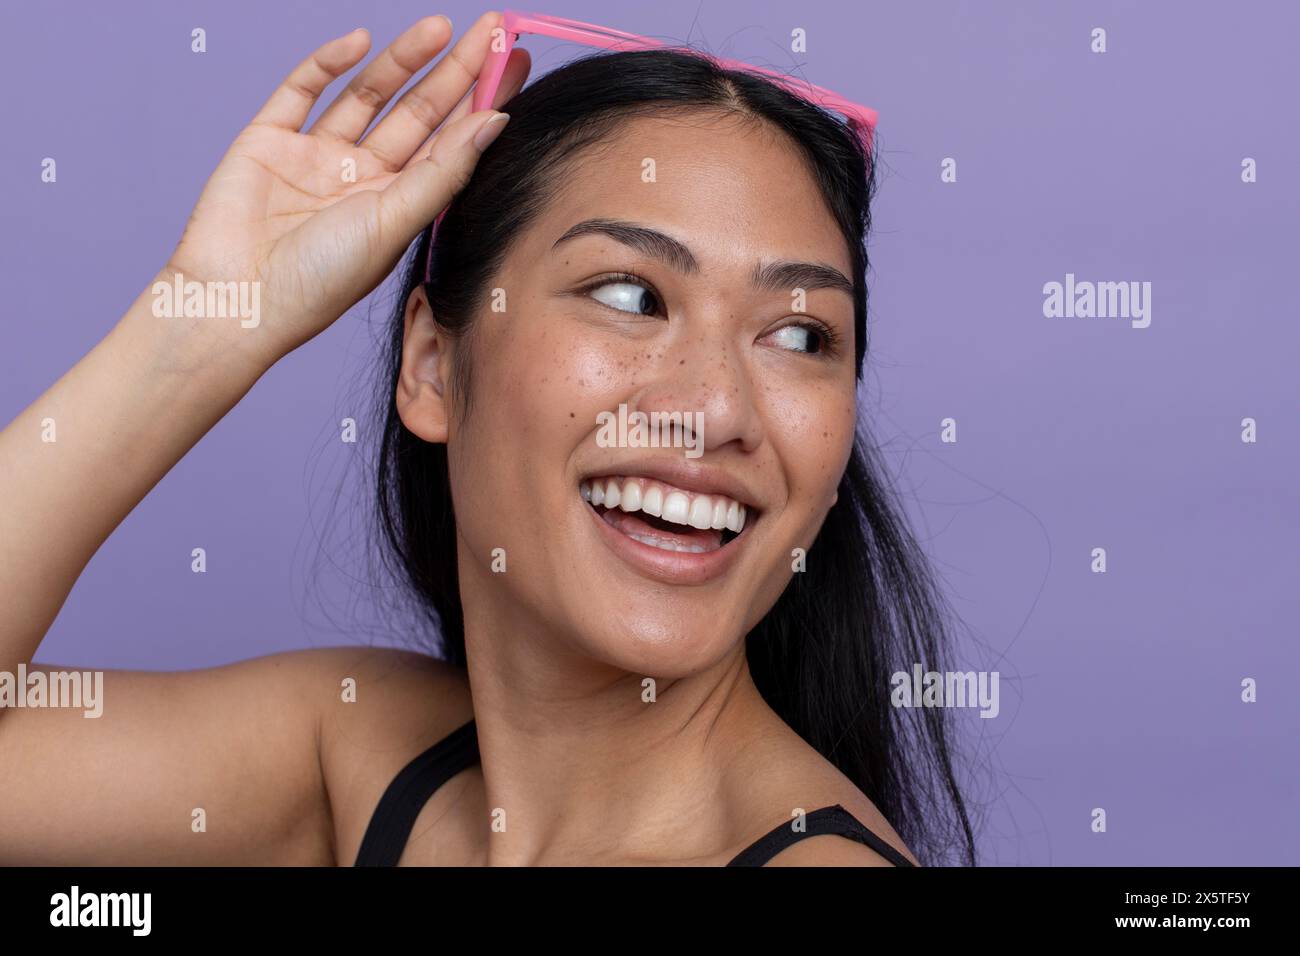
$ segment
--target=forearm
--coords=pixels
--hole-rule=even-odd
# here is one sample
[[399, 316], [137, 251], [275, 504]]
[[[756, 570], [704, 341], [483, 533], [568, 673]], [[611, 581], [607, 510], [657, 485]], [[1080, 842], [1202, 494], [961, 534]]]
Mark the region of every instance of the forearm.
[[266, 367], [232, 330], [203, 324], [238, 320], [154, 317], [151, 293], [147, 287], [125, 316], [100, 343], [0, 433], [0, 608], [0, 669], [12, 669], [19, 661], [30, 661], [82, 570], [112, 531], [163, 476], [252, 387]]

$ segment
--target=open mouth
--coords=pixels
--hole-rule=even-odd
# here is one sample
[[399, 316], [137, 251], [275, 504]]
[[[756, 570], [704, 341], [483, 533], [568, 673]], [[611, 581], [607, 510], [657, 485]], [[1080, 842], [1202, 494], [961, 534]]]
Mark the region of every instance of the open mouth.
[[607, 524], [628, 537], [650, 547], [672, 552], [703, 554], [720, 550], [742, 535], [757, 516], [745, 504], [723, 495], [694, 493], [656, 480], [623, 476], [601, 476], [582, 481], [579, 487], [581, 496]]

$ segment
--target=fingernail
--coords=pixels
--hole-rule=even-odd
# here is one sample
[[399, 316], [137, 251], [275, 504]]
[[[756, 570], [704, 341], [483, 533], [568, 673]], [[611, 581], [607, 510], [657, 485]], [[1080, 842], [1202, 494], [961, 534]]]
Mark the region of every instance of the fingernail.
[[440, 13], [435, 16], [442, 18], [447, 22], [449, 29], [453, 29], [454, 25], [450, 17], [444, 14]]
[[475, 146], [480, 152], [486, 149], [497, 137], [501, 132], [509, 119], [509, 114], [498, 112], [483, 124], [476, 133], [473, 140]]

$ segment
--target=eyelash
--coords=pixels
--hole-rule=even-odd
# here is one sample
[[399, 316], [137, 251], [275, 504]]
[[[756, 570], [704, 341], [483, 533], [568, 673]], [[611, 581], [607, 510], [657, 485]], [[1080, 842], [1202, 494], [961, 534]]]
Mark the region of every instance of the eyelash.
[[[663, 305], [662, 298], [649, 281], [631, 272], [619, 272], [603, 276], [584, 285], [578, 291], [586, 296], [605, 285], [625, 283], [641, 286], [653, 296], [660, 307]], [[799, 354], [833, 357], [839, 353], [840, 345], [840, 336], [826, 324], [818, 320], [809, 319], [780, 328], [795, 327], [810, 329], [822, 337], [822, 346], [815, 352], [803, 352]], [[624, 315], [635, 315], [625, 310], [615, 309], [596, 300], [598, 304]]]

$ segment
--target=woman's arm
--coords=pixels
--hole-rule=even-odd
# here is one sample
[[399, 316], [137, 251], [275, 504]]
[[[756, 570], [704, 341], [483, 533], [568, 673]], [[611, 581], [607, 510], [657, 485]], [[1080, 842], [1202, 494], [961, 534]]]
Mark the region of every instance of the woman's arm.
[[[362, 70], [308, 131], [299, 132], [324, 87], [361, 60], [370, 44], [362, 30], [328, 43], [297, 67], [233, 144], [204, 189], [174, 255], [105, 338], [0, 434], [0, 672], [17, 673], [33, 656], [87, 562], [122, 519], [279, 358], [321, 331], [374, 288], [468, 178], [478, 157], [503, 121], [490, 111], [468, 114], [466, 97], [501, 15], [489, 12], [367, 135], [366, 130], [391, 97], [448, 42], [451, 24], [433, 16], [416, 24]], [[266, 759], [292, 773], [298, 765], [281, 751], [296, 739], [303, 773], [318, 775], [314, 718], [295, 695], [282, 692], [244, 702], [245, 695], [284, 683], [283, 662], [264, 661], [184, 675], [116, 675], [108, 707], [120, 712], [115, 719], [85, 719], [79, 714], [0, 709], [0, 854], [42, 860], [41, 832], [54, 833], [66, 822], [81, 835], [111, 836], [127, 816], [165, 842], [140, 841], [140, 853], [123, 846], [122, 863], [158, 859], [166, 845], [185, 852], [197, 846], [154, 815], [158, 798], [187, 795], [203, 753], [214, 755], [205, 798], [227, 807], [224, 826], [237, 830], [267, 814], [301, 813], [302, 790], [270, 776], [225, 775], [230, 763], [214, 758], [238, 743], [255, 768]], [[244, 308], [227, 317], [186, 315], [183, 301], [167, 300], [179, 280], [187, 295], [196, 281], [210, 303], [214, 294], [242, 296]], [[88, 830], [84, 814], [96, 812], [96, 795], [128, 794]], [[522, 84], [527, 62], [516, 61], [500, 97]], [[130, 768], [148, 785], [124, 792], [118, 775]], [[95, 754], [131, 756], [128, 766], [111, 759], [70, 760]], [[180, 747], [193, 759], [177, 762]]]
[[250, 389], [266, 368], [239, 351], [214, 347], [199, 330], [152, 317], [147, 289], [107, 336], [0, 434], [0, 596], [0, 669], [12, 671], [19, 662], [29, 662], [84, 567], [110, 533], [159, 480]]

